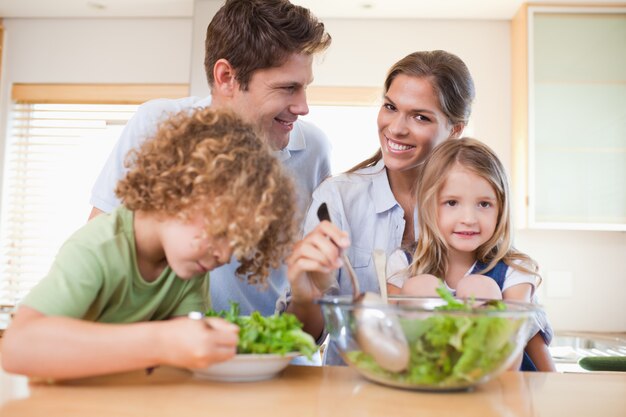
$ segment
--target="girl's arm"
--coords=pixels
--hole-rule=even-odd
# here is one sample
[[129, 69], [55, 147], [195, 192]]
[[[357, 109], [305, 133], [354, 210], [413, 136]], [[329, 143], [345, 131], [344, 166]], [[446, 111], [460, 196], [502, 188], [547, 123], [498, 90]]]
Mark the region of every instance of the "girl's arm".
[[32, 376], [57, 379], [85, 377], [140, 369], [160, 365], [169, 365], [181, 367], [201, 367], [231, 358], [235, 353], [238, 340], [238, 327], [219, 319], [211, 319], [209, 327], [206, 322], [187, 319], [121, 324], [94, 323], [72, 318], [47, 316], [27, 306], [22, 306], [18, 310], [3, 338], [2, 349], [2, 366], [7, 372]]
[[528, 354], [538, 371], [545, 372], [555, 372], [556, 369], [548, 348], [542, 336], [537, 332], [528, 342], [524, 351]]
[[[528, 354], [538, 371], [547, 372], [552, 372], [556, 371], [553, 361], [548, 348], [542, 336], [537, 332], [528, 342], [524, 351]], [[525, 283], [512, 286], [503, 292], [503, 298], [506, 300], [514, 300], [526, 302], [531, 302], [532, 288], [531, 284]]]
[[[502, 296], [504, 300], [508, 300], [526, 302], [530, 302], [532, 291], [532, 285], [528, 283], [521, 283], [513, 286], [507, 289], [503, 292]], [[520, 355], [519, 357], [508, 370], [513, 371], [519, 371], [522, 363], [523, 355]]]
[[401, 294], [402, 290], [402, 289], [392, 284], [388, 283], [386, 284], [387, 290], [387, 294], [390, 295], [397, 295]]

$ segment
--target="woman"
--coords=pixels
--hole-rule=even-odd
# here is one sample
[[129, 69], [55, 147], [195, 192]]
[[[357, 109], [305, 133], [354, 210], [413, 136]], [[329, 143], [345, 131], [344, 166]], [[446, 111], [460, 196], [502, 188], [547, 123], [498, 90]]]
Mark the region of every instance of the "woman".
[[[415, 193], [422, 163], [436, 145], [445, 140], [459, 137], [468, 120], [475, 92], [472, 78], [466, 65], [455, 55], [441, 50], [412, 53], [392, 66], [385, 80], [383, 102], [377, 120], [380, 148], [375, 155], [345, 173], [327, 180], [315, 191], [304, 226], [305, 238], [296, 245], [288, 261], [288, 277], [291, 287], [291, 301], [287, 309], [303, 321], [305, 330], [316, 338], [323, 334], [323, 320], [319, 306], [311, 303], [312, 299], [331, 292], [350, 295], [352, 287], [344, 271], [340, 269], [335, 280], [330, 272], [341, 267], [340, 254], [344, 249], [357, 274], [362, 291], [380, 292], [372, 257], [373, 249], [383, 249], [388, 256], [401, 246], [413, 246], [417, 236]], [[318, 221], [316, 213], [322, 201], [327, 203], [333, 224]], [[336, 364], [342, 362], [331, 344], [325, 364]]]

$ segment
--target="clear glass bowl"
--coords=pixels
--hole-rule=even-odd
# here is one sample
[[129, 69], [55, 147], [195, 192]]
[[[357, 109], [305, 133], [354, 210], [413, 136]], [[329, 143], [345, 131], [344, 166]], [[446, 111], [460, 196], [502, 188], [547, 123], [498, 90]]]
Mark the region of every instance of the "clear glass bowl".
[[[484, 307], [473, 308], [469, 311], [456, 311], [436, 310], [446, 302], [439, 298], [390, 297], [389, 304], [382, 303], [361, 305], [353, 303], [350, 296], [326, 297], [318, 301], [322, 308], [326, 328], [346, 363], [366, 378], [378, 383], [401, 388], [436, 391], [464, 390], [492, 379], [510, 367], [522, 354], [526, 341], [530, 319], [538, 308], [535, 304], [512, 302], [503, 302], [506, 310], [496, 310]], [[390, 371], [385, 369], [369, 354], [367, 345], [373, 341], [363, 341], [364, 329], [372, 317], [386, 317], [386, 321], [395, 321], [406, 341], [409, 355], [408, 364], [402, 371]], [[484, 300], [476, 300], [477, 305]]]

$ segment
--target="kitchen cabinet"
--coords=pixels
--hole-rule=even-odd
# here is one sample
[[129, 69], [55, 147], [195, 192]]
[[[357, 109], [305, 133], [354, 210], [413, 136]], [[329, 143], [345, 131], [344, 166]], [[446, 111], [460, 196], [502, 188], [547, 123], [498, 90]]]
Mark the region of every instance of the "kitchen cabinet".
[[513, 180], [517, 226], [539, 229], [588, 230], [626, 230], [626, 6], [622, 4], [618, 7], [549, 6], [523, 5], [512, 21], [513, 141]]

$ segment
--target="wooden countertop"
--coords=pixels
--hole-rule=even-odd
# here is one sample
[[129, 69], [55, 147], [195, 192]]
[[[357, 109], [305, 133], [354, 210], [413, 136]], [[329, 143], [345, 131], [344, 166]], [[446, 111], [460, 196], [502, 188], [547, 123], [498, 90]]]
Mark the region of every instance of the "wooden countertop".
[[409, 416], [420, 415], [447, 416], [542, 416], [599, 416], [606, 417], [626, 415], [626, 373], [593, 373], [577, 374], [508, 372], [470, 392], [432, 393], [396, 389], [369, 382], [347, 367], [312, 367], [291, 365], [275, 379], [259, 382], [235, 383], [219, 383], [194, 378], [190, 372], [173, 368], [158, 368], [150, 376], [142, 371], [52, 384], [30, 381], [24, 377], [6, 374], [0, 371], [0, 417], [46, 416], [53, 417], [144, 416], [148, 417], [171, 416], [252, 416], [256, 417], [289, 415], [295, 417], [318, 416]]

